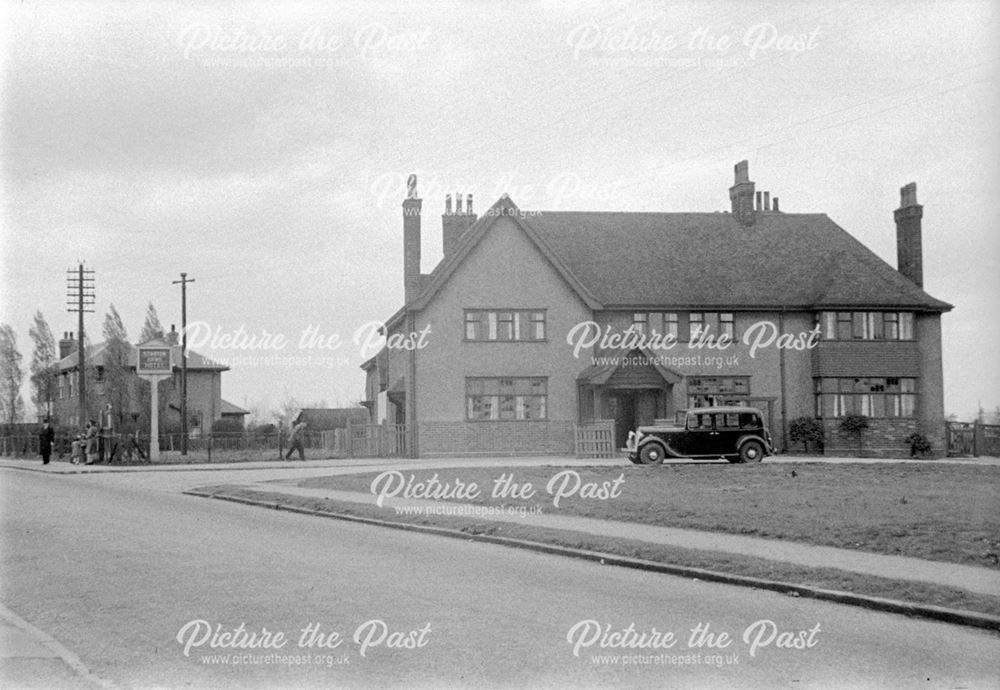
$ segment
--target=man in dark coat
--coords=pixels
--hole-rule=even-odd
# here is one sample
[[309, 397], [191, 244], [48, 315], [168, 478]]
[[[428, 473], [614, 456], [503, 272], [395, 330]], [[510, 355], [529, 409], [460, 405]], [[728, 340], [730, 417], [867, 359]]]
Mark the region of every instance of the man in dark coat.
[[42, 428], [39, 432], [39, 441], [40, 453], [43, 460], [43, 464], [49, 464], [55, 435], [54, 430], [51, 426], [48, 419], [44, 419]]

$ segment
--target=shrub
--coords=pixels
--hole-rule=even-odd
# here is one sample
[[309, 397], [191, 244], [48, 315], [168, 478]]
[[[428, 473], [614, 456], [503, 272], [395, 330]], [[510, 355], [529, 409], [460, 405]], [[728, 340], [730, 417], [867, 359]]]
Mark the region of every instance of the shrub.
[[851, 414], [846, 416], [841, 420], [840, 427], [845, 432], [857, 434], [859, 449], [859, 456], [863, 455], [863, 431], [869, 428], [869, 420], [865, 415]]
[[918, 454], [922, 455], [931, 451], [932, 447], [930, 441], [922, 434], [916, 432], [909, 435], [903, 442], [910, 446], [911, 453], [911, 457], [914, 457]]
[[221, 418], [212, 422], [212, 431], [221, 433], [226, 432], [243, 432], [243, 425], [241, 421], [237, 419], [227, 418]]
[[791, 422], [789, 428], [789, 438], [792, 443], [803, 442], [805, 452], [809, 452], [809, 446], [811, 443], [816, 450], [822, 450], [824, 443], [824, 430], [820, 421], [812, 417], [803, 416], [796, 419]]

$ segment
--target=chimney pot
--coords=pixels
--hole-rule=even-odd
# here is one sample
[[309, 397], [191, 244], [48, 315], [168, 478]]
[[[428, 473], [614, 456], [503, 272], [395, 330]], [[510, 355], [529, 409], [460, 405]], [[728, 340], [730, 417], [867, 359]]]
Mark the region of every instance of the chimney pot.
[[762, 192], [758, 191], [756, 193], [756, 203], [755, 208], [760, 211], [763, 207], [762, 202]]
[[445, 214], [448, 215], [452, 213], [452, 199], [451, 194], [446, 194], [445, 201]]
[[735, 176], [735, 184], [749, 182], [748, 165], [747, 159], [739, 162], [734, 166]]
[[471, 193], [466, 196], [466, 214], [471, 215], [473, 214], [473, 196]]
[[462, 197], [461, 193], [456, 193], [455, 198], [455, 213], [461, 216], [462, 212]]
[[770, 195], [769, 191], [764, 191], [764, 211], [770, 211]]
[[901, 188], [901, 201], [900, 208], [906, 208], [918, 205], [916, 195], [916, 182], [911, 182]]
[[774, 197], [773, 202], [773, 209], [775, 212], [779, 212], [779, 201], [778, 197]]
[[[755, 183], [749, 180], [748, 173], [748, 162], [744, 160], [735, 165], [735, 184], [728, 189], [731, 203], [731, 212], [738, 217], [739, 222], [746, 227], [754, 223], [755, 198], [759, 199], [759, 195], [755, 195]], [[761, 204], [758, 199], [757, 206]]]

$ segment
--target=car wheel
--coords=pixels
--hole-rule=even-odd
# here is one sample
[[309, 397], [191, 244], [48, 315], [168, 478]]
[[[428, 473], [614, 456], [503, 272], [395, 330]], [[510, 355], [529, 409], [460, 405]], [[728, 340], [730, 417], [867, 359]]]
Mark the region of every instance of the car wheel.
[[643, 464], [662, 464], [665, 453], [663, 447], [657, 443], [648, 443], [639, 450], [639, 461]]
[[757, 441], [747, 441], [740, 449], [740, 462], [745, 463], [756, 463], [761, 461], [764, 455], [763, 446]]

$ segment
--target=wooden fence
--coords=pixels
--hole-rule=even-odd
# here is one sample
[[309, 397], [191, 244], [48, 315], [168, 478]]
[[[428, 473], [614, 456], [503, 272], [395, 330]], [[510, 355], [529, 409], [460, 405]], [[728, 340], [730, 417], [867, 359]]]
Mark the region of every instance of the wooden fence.
[[976, 457], [983, 456], [1000, 457], [1000, 425], [982, 424], [978, 422], [969, 423], [955, 422], [947, 422], [947, 452], [949, 457]]
[[348, 421], [347, 428], [323, 432], [322, 446], [335, 454], [354, 458], [377, 457], [406, 457], [407, 428], [405, 424], [358, 424]]
[[574, 426], [576, 456], [580, 458], [611, 458], [616, 457], [619, 451], [615, 442], [615, 425], [613, 420], [600, 420], [587, 424]]

